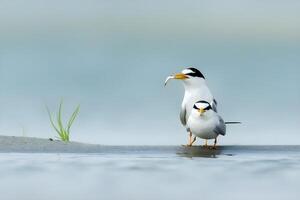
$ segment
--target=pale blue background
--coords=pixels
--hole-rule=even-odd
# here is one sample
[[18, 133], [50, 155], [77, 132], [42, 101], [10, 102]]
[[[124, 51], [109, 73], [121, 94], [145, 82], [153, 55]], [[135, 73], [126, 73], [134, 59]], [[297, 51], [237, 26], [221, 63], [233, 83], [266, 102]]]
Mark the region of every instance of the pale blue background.
[[0, 0], [0, 134], [5, 135], [48, 137], [56, 136], [50, 126], [45, 109], [45, 103], [55, 110], [60, 98], [64, 98], [68, 115], [77, 103], [81, 104], [80, 116], [74, 125], [71, 139], [84, 142], [108, 144], [186, 144], [187, 135], [180, 124], [178, 116], [183, 90], [179, 82], [171, 82], [166, 89], [163, 85], [164, 80], [169, 74], [182, 70], [184, 66], [194, 65], [207, 76], [208, 83], [219, 102], [219, 111], [226, 120], [241, 120], [244, 125], [228, 127], [228, 135], [220, 140], [220, 144], [300, 144], [299, 128], [300, 86], [300, 1], [198, 1], [68, 1]]

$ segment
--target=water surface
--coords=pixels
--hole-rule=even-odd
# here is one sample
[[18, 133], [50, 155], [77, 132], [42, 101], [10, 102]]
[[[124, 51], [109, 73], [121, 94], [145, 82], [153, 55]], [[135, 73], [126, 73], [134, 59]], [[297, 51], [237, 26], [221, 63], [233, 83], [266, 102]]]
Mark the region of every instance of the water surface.
[[198, 147], [193, 148], [175, 147], [157, 147], [153, 146], [145, 147], [115, 147], [103, 148], [100, 153], [0, 153], [0, 185], [2, 198], [8, 200], [22, 199], [27, 200], [43, 200], [62, 199], [66, 200], [89, 199], [93, 200], [106, 199], [210, 199], [298, 199], [299, 195], [300, 173], [300, 146], [232, 146], [222, 147], [218, 150], [204, 150]]

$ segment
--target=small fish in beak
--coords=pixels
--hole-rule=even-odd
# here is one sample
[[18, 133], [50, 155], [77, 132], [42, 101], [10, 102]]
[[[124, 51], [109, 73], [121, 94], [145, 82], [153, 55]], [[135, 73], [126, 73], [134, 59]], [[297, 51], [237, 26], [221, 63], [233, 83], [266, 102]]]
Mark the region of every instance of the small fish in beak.
[[170, 79], [174, 79], [176, 77], [172, 76], [168, 76], [165, 82], [164, 86], [166, 86], [168, 82]]
[[175, 75], [168, 76], [165, 82], [165, 87], [170, 79], [174, 79], [183, 80], [188, 78], [188, 76], [182, 73], [179, 73]]

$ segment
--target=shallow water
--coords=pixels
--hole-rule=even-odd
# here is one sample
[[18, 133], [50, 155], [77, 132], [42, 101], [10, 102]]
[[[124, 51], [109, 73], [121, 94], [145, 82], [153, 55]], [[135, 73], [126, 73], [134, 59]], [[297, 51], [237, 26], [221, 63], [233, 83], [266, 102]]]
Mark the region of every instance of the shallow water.
[[10, 200], [20, 199], [27, 200], [45, 200], [62, 199], [66, 200], [89, 199], [93, 200], [106, 199], [209, 199], [299, 199], [300, 171], [300, 146], [269, 146], [265, 147], [253, 146], [233, 146], [223, 147], [218, 150], [204, 150], [198, 147], [193, 148], [173, 147], [108, 147], [100, 153], [87, 154], [39, 153], [0, 153], [0, 177], [1, 199]]

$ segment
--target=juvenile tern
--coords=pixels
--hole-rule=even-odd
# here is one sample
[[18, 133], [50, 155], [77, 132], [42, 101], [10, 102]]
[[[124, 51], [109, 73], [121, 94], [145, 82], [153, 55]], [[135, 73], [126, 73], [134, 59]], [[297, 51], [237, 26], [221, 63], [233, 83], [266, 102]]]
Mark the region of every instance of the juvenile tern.
[[207, 140], [212, 139], [214, 139], [214, 144], [213, 148], [215, 148], [217, 144], [217, 138], [220, 134], [221, 135], [225, 136], [226, 132], [226, 124], [222, 118], [212, 109], [212, 107], [209, 102], [202, 100], [200, 100], [194, 104], [192, 111], [187, 122], [187, 126], [192, 134], [196, 136], [190, 145], [191, 147], [194, 142], [195, 142], [197, 136], [198, 137], [206, 140], [205, 145], [207, 148]]
[[172, 79], [181, 80], [183, 83], [185, 90], [185, 92], [181, 107], [180, 116], [181, 123], [186, 127], [188, 132], [189, 132], [189, 141], [188, 145], [192, 145], [191, 144], [195, 138], [193, 140], [192, 138], [192, 134], [189, 129], [186, 125], [190, 114], [193, 107], [194, 103], [200, 100], [204, 100], [210, 103], [212, 108], [216, 113], [217, 111], [217, 103], [208, 87], [204, 76], [198, 69], [190, 67], [185, 69], [180, 73], [174, 75], [168, 76], [165, 82], [165, 86]]

